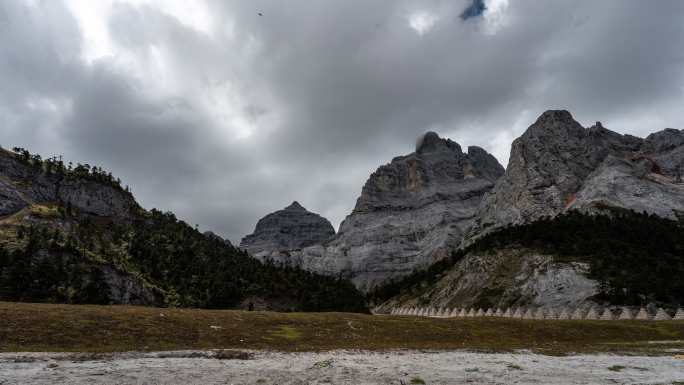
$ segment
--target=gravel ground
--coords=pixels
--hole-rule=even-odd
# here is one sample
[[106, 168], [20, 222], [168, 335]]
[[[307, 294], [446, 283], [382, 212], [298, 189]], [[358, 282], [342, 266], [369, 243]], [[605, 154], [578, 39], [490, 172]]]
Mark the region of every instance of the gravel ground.
[[477, 353], [460, 351], [442, 352], [395, 351], [389, 352], [339, 351], [320, 353], [224, 352], [223, 359], [216, 359], [214, 350], [152, 353], [122, 353], [103, 355], [60, 353], [0, 353], [0, 385], [19, 384], [422, 384], [628, 384], [670, 384], [684, 382], [684, 357], [672, 355], [663, 357], [606, 355], [578, 355], [562, 357], [545, 356], [523, 352], [512, 354]]

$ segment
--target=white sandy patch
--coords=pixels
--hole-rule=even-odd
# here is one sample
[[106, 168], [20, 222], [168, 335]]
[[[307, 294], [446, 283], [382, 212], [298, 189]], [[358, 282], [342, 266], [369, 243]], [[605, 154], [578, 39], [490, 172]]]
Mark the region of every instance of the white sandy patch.
[[119, 353], [97, 360], [75, 361], [72, 355], [61, 353], [0, 353], [0, 385], [19, 384], [408, 384], [419, 379], [428, 384], [530, 384], [669, 384], [676, 381], [684, 381], [684, 361], [673, 357], [657, 357], [602, 355], [580, 355], [564, 357], [553, 357], [527, 353], [505, 354], [494, 354], [457, 351], [451, 352], [426, 352], [408, 351], [374, 352], [335, 351], [323, 353], [294, 353], [254, 352], [253, 358], [248, 360], [219, 360], [206, 357], [212, 354], [202, 353], [205, 357], [189, 358], [189, 352], [161, 353]]

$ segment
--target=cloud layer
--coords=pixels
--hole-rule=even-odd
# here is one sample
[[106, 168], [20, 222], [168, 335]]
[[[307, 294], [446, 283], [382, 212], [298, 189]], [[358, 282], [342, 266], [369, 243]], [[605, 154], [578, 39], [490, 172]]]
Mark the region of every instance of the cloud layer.
[[464, 145], [478, 144], [494, 153], [505, 166], [511, 143], [544, 109], [567, 108], [586, 126], [600, 119], [607, 128], [642, 136], [665, 127], [684, 127], [683, 101], [684, 81], [684, 1], [661, 1], [656, 8], [644, 1], [620, 0], [556, 2], [489, 0], [481, 14], [464, 19], [460, 16], [474, 1], [238, 1], [31, 1], [0, 1], [0, 145], [26, 147], [46, 155], [61, 154], [71, 160], [104, 166], [129, 184], [143, 206], [175, 211], [178, 216], [237, 241], [252, 230], [258, 218], [295, 200], [330, 219], [336, 226], [351, 209], [369, 173], [395, 156], [411, 152], [416, 136], [432, 129]]

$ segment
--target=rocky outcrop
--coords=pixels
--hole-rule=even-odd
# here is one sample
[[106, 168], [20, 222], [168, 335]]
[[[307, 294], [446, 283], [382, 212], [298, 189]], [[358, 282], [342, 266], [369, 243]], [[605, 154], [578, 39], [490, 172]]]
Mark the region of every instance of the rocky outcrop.
[[47, 173], [41, 168], [22, 162], [16, 154], [0, 149], [0, 216], [10, 215], [26, 207], [36, 203], [53, 203], [74, 209], [81, 213], [98, 216], [104, 216], [130, 219], [138, 212], [140, 208], [131, 194], [117, 187], [95, 181], [59, 173]]
[[110, 303], [129, 305], [143, 305], [164, 306], [164, 292], [161, 290], [152, 286], [139, 277], [111, 266], [107, 265], [101, 265], [96, 267], [101, 277], [104, 293], [109, 299]]
[[513, 142], [508, 168], [504, 176], [484, 199], [475, 225], [470, 232], [471, 237], [481, 234], [489, 229], [510, 224], [528, 223], [545, 216], [554, 216], [571, 209], [594, 211], [607, 207], [616, 207], [648, 212], [667, 218], [676, 218], [684, 208], [684, 188], [681, 177], [684, 167], [684, 131], [669, 129], [653, 134], [644, 139], [616, 133], [605, 128], [599, 123], [589, 128], [584, 128], [572, 118], [568, 111], [546, 111], [522, 136]]
[[472, 145], [465, 154], [457, 143], [430, 132], [419, 139], [414, 153], [394, 158], [391, 163], [378, 168], [367, 181], [353, 211], [341, 224], [338, 234], [330, 241], [302, 249], [291, 254], [291, 262], [309, 270], [330, 275], [341, 275], [351, 279], [360, 290], [367, 290], [382, 282], [407, 274], [419, 267], [423, 267], [448, 255], [451, 249], [457, 246], [474, 217], [482, 196], [494, 186], [494, 182], [503, 174], [504, 170], [494, 157], [481, 148]]
[[553, 256], [522, 248], [507, 248], [505, 249], [470, 253], [443, 274], [437, 282], [421, 292], [398, 296], [382, 305], [378, 310], [399, 306], [411, 306], [420, 304], [438, 307], [501, 307], [499, 308], [526, 306], [555, 308], [567, 306], [576, 307], [587, 302], [590, 298], [598, 293], [599, 283], [587, 277], [588, 267], [586, 263], [555, 262]]
[[246, 250], [253, 256], [263, 261], [268, 259], [276, 262], [291, 263], [290, 253], [300, 250], [305, 247], [325, 242], [335, 235], [335, 231], [329, 221], [317, 214], [308, 211], [295, 201], [290, 206], [270, 214], [259, 220], [253, 233], [243, 238], [239, 247]]

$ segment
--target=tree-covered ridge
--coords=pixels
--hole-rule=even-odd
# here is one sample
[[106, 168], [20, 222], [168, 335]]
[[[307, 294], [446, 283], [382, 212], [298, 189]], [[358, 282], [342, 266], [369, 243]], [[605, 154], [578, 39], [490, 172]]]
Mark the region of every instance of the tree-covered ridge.
[[264, 264], [216, 238], [206, 236], [168, 213], [153, 210], [131, 223], [100, 223], [90, 218], [73, 218], [77, 223], [66, 233], [60, 229], [44, 225], [20, 226], [17, 236], [23, 246], [12, 248], [0, 247], [0, 299], [14, 301], [105, 304], [113, 302], [104, 274], [109, 268], [140, 280], [150, 291], [159, 295], [159, 305], [187, 307], [226, 308], [236, 307], [246, 298], [255, 297], [277, 302], [291, 303], [292, 309], [304, 311], [366, 311], [363, 296], [347, 281], [315, 274], [291, 267]]
[[131, 265], [154, 284], [177, 294], [174, 305], [215, 308], [228, 308], [236, 306], [241, 299], [250, 296], [289, 299], [301, 304], [299, 310], [310, 311], [365, 311], [364, 298], [349, 281], [315, 274], [301, 269], [261, 262], [248, 256], [245, 252], [227, 245], [219, 239], [205, 236], [185, 223], [177, 220], [173, 214], [152, 210], [149, 216], [134, 223], [129, 252]]
[[543, 218], [532, 223], [506, 227], [485, 235], [467, 248], [454, 252], [451, 257], [437, 262], [426, 269], [417, 271], [406, 277], [378, 288], [369, 295], [369, 300], [376, 303], [382, 302], [398, 294], [434, 284], [445, 273], [469, 253], [508, 248], [526, 248], [554, 256], [560, 262], [587, 262], [590, 267], [589, 277], [600, 282], [599, 299], [615, 304], [638, 305], [650, 302], [658, 302], [668, 304], [684, 304], [684, 225], [679, 222], [633, 211], [619, 210], [606, 215], [589, 215], [574, 211], [552, 218]]
[[[206, 236], [173, 215], [156, 210], [147, 211], [139, 208], [127, 187], [122, 189], [120, 180], [101, 168], [82, 164], [66, 164], [58, 157], [45, 159], [22, 148], [14, 148], [12, 152], [0, 148], [0, 194], [8, 197], [0, 223], [0, 300], [66, 303], [122, 303], [190, 307], [230, 308], [251, 303], [278, 310], [321, 311], [367, 311], [363, 296], [347, 281], [315, 274], [296, 268], [259, 262], [216, 236]], [[123, 193], [113, 195], [98, 186], [110, 186]]]
[[12, 151], [19, 162], [30, 166], [35, 170], [50, 175], [62, 176], [66, 178], [86, 180], [108, 185], [127, 192], [129, 191], [128, 186], [122, 187], [120, 179], [113, 176], [112, 173], [105, 170], [101, 167], [78, 163], [75, 166], [72, 162], [64, 163], [61, 156], [57, 156], [43, 159], [40, 154], [32, 154], [29, 150], [19, 147], [13, 147]]

